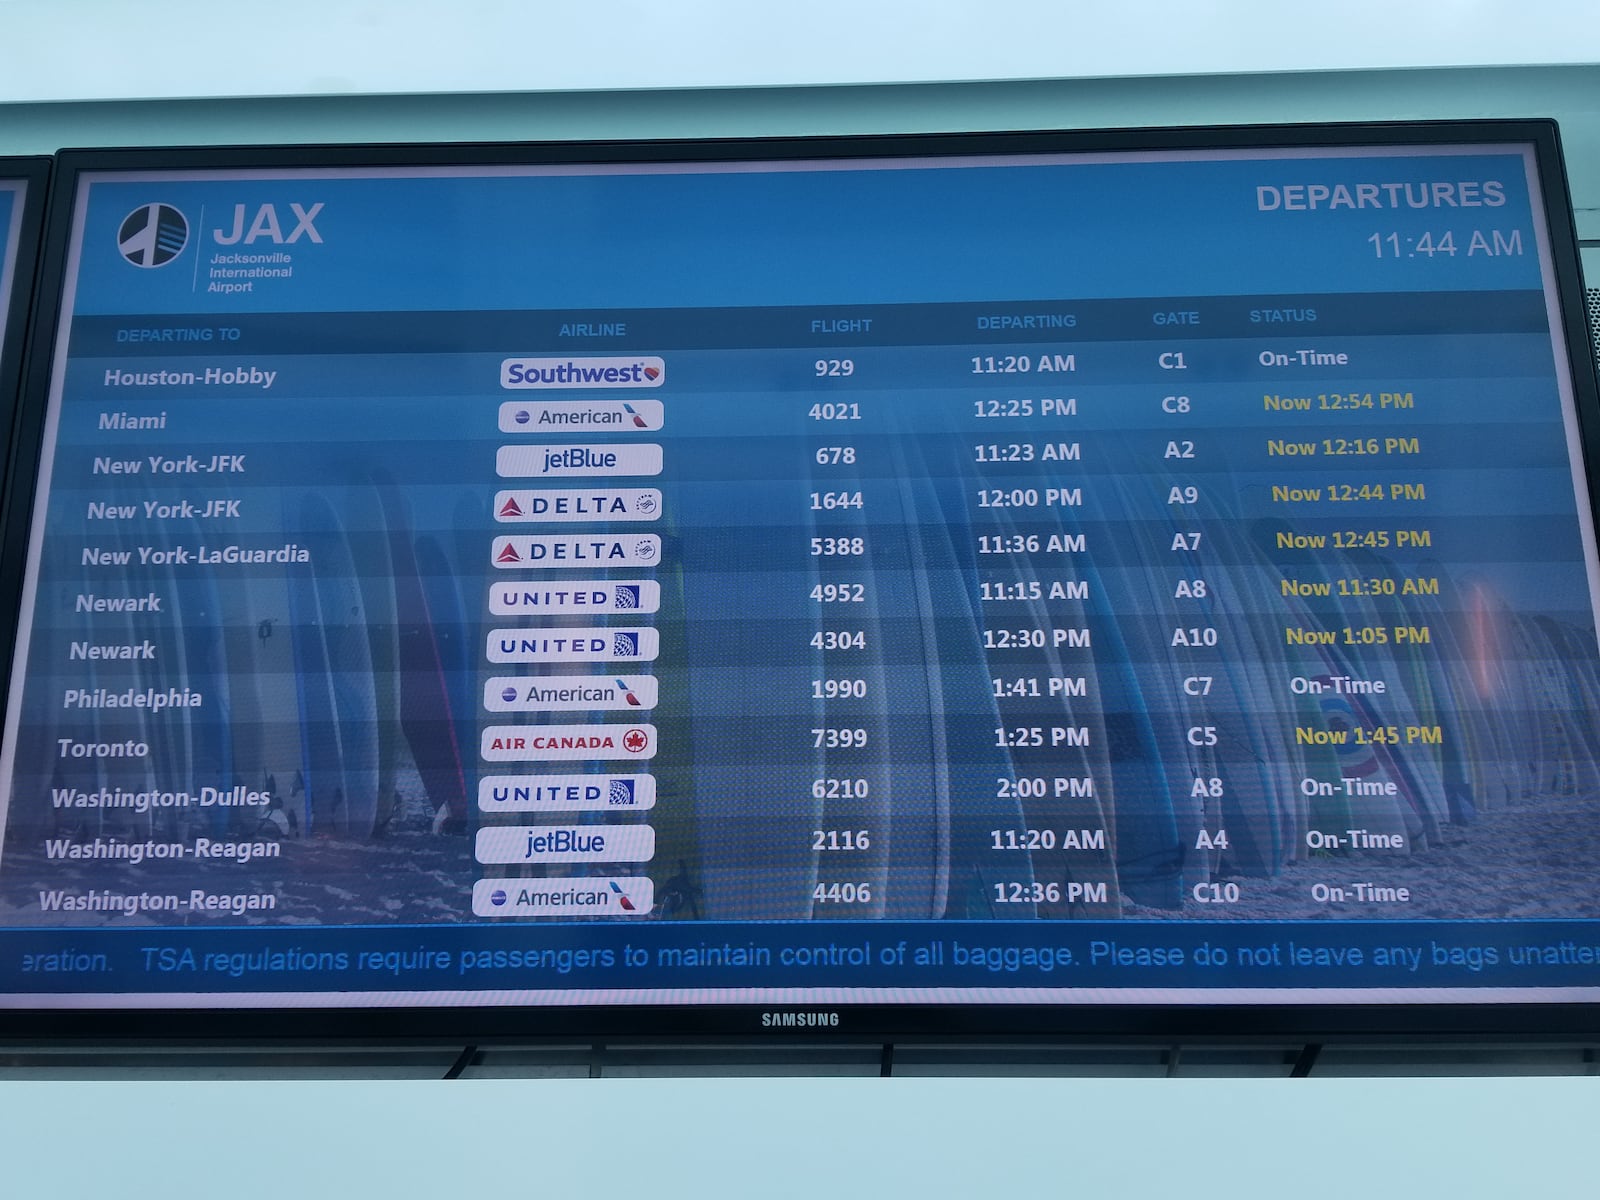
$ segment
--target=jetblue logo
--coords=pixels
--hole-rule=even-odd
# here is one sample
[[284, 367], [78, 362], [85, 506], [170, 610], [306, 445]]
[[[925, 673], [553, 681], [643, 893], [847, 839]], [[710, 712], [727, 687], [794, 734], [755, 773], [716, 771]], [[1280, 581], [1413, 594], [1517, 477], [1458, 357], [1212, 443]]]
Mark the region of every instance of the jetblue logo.
[[174, 260], [186, 246], [189, 234], [188, 223], [183, 214], [170, 205], [153, 203], [134, 210], [125, 219], [118, 232], [118, 248], [123, 257], [134, 266], [147, 269], [161, 267]]
[[289, 204], [287, 214], [281, 214], [275, 204], [260, 205], [251, 213], [249, 206], [242, 204], [235, 205], [230, 230], [220, 226], [213, 230], [212, 239], [220, 245], [251, 244], [264, 241], [279, 245], [294, 244], [303, 238], [319, 245], [323, 242], [314, 222], [325, 206], [321, 201], [306, 208], [299, 204]]

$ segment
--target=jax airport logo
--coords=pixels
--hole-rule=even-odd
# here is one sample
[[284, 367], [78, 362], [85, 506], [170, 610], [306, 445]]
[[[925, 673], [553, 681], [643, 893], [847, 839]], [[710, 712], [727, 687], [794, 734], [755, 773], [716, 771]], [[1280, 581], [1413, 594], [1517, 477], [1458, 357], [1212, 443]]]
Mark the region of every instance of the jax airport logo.
[[161, 203], [152, 203], [133, 210], [123, 221], [118, 232], [118, 249], [124, 259], [135, 267], [151, 269], [166, 265], [178, 257], [186, 246], [189, 238], [189, 225], [184, 215], [174, 207]]

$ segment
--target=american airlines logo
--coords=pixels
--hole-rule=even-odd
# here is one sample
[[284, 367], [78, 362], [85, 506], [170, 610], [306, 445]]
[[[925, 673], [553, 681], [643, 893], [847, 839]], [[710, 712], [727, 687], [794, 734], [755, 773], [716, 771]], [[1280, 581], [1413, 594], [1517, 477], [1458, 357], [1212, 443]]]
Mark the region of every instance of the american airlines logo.
[[118, 232], [118, 248], [123, 257], [134, 266], [147, 269], [161, 267], [177, 258], [187, 244], [189, 233], [188, 222], [182, 213], [170, 205], [154, 203], [137, 208], [125, 218]]

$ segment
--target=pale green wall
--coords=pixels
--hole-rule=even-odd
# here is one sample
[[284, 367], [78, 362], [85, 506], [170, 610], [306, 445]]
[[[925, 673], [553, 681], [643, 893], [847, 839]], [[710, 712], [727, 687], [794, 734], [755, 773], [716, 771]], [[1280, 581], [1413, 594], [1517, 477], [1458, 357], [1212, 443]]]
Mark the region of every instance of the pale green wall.
[[1372, 71], [854, 87], [410, 96], [339, 96], [299, 98], [0, 105], [0, 153], [47, 153], [66, 146], [297, 142], [477, 141], [730, 136], [1027, 128], [1078, 128], [1353, 120], [1397, 120], [1497, 117], [1554, 117], [1562, 123], [1581, 236], [1600, 239], [1600, 66]]

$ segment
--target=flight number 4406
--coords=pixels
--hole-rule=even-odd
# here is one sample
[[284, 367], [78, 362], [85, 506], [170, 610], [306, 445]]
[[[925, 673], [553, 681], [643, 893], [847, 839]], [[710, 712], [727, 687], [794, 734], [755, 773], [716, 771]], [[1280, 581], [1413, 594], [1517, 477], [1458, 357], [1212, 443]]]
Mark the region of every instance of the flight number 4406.
[[814, 902], [847, 904], [854, 903], [869, 903], [873, 898], [873, 889], [871, 883], [863, 881], [824, 884], [820, 883], [815, 886], [812, 896]]

